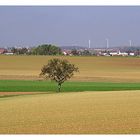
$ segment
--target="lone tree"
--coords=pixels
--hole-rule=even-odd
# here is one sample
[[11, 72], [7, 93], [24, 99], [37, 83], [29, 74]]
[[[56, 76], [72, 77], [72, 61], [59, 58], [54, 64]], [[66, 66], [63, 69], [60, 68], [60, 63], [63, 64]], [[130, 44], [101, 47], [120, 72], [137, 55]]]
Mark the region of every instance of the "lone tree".
[[74, 74], [74, 72], [78, 72], [78, 67], [77, 67], [73, 64], [69, 63], [67, 60], [63, 60], [55, 58], [50, 60], [49, 60], [48, 64], [43, 66], [41, 70], [41, 71], [40, 75], [45, 77], [45, 79], [49, 79], [48, 78], [58, 83], [58, 90], [60, 93], [61, 87], [61, 85], [67, 80], [71, 78]]

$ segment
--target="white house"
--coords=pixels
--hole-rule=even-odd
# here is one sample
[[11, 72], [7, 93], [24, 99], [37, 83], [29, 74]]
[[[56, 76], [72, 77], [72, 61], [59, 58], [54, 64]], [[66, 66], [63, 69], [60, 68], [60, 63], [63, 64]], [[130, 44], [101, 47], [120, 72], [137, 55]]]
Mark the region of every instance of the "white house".
[[13, 55], [15, 53], [9, 52], [3, 54], [7, 55]]
[[128, 56], [128, 53], [124, 52], [123, 52], [117, 51], [119, 52], [110, 52], [110, 55], [113, 56]]
[[136, 54], [134, 53], [129, 53], [130, 56], [134, 56]]

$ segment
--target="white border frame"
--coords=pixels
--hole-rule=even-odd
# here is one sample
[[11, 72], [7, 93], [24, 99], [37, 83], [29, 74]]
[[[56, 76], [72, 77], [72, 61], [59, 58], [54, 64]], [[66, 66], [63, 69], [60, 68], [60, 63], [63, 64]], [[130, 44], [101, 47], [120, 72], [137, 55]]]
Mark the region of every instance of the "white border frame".
[[134, 5], [132, 6], [140, 5], [140, 0], [0, 0], [0, 5], [17, 5], [17, 6], [21, 5], [32, 6], [30, 5], [35, 6], [35, 5], [38, 6], [44, 5], [53, 6], [51, 5], [56, 6], [64, 5], [71, 6], [69, 5], [74, 6], [74, 5], [81, 6], [86, 6], [93, 5], [97, 6], [98, 5], [102, 5], [107, 6], [107, 5], [111, 6], [113, 5], [120, 6], [124, 5], [126, 6], [130, 6]]

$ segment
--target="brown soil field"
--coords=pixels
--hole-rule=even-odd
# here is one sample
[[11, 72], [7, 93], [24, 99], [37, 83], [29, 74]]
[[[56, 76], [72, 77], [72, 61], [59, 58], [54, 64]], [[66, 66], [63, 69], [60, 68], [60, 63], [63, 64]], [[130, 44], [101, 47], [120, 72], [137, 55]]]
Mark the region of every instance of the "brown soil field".
[[3, 134], [140, 134], [140, 108], [139, 110], [140, 105], [139, 100], [140, 102], [140, 91], [106, 91], [104, 92], [81, 92], [73, 93], [51, 94], [24, 95], [2, 98], [0, 98], [0, 112], [1, 116], [0, 123], [0, 133]]
[[[0, 97], [3, 97], [1, 96], [5, 97], [7, 95], [11, 95], [9, 96], [16, 95], [31, 95], [38, 94], [38, 92], [0, 92]], [[47, 93], [45, 92], [39, 92], [39, 94], [43, 93]]]
[[101, 81], [122, 82], [140, 82], [140, 58], [132, 57], [84, 57], [56, 56], [7, 56], [1, 55], [0, 58], [0, 79], [40, 79], [39, 76], [40, 71], [41, 67], [45, 64], [47, 64], [48, 60], [54, 58], [59, 58], [66, 59], [72, 63], [79, 67], [80, 72], [75, 74], [75, 75], [72, 79], [72, 80], [77, 81]]

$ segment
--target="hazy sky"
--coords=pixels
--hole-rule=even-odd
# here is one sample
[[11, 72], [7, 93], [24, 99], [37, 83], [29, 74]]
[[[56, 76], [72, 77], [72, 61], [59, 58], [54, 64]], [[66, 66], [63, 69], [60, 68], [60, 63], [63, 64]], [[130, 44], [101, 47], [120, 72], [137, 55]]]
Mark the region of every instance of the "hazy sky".
[[31, 46], [45, 43], [49, 43], [62, 46], [76, 45], [83, 46], [88, 46], [88, 40], [91, 39], [91, 47], [101, 47], [106, 45], [106, 38], [108, 38], [111, 46], [125, 45], [129, 45], [129, 40], [132, 39], [132, 44], [136, 45], [140, 45], [140, 6], [134, 7], [116, 7], [110, 6], [112, 7], [104, 6], [72, 6], [48, 6], [40, 7], [42, 6], [34, 7], [25, 7], [21, 6], [15, 7], [9, 6], [0, 6], [0, 47], [8, 46], [9, 47], [17, 45], [27, 45]]

